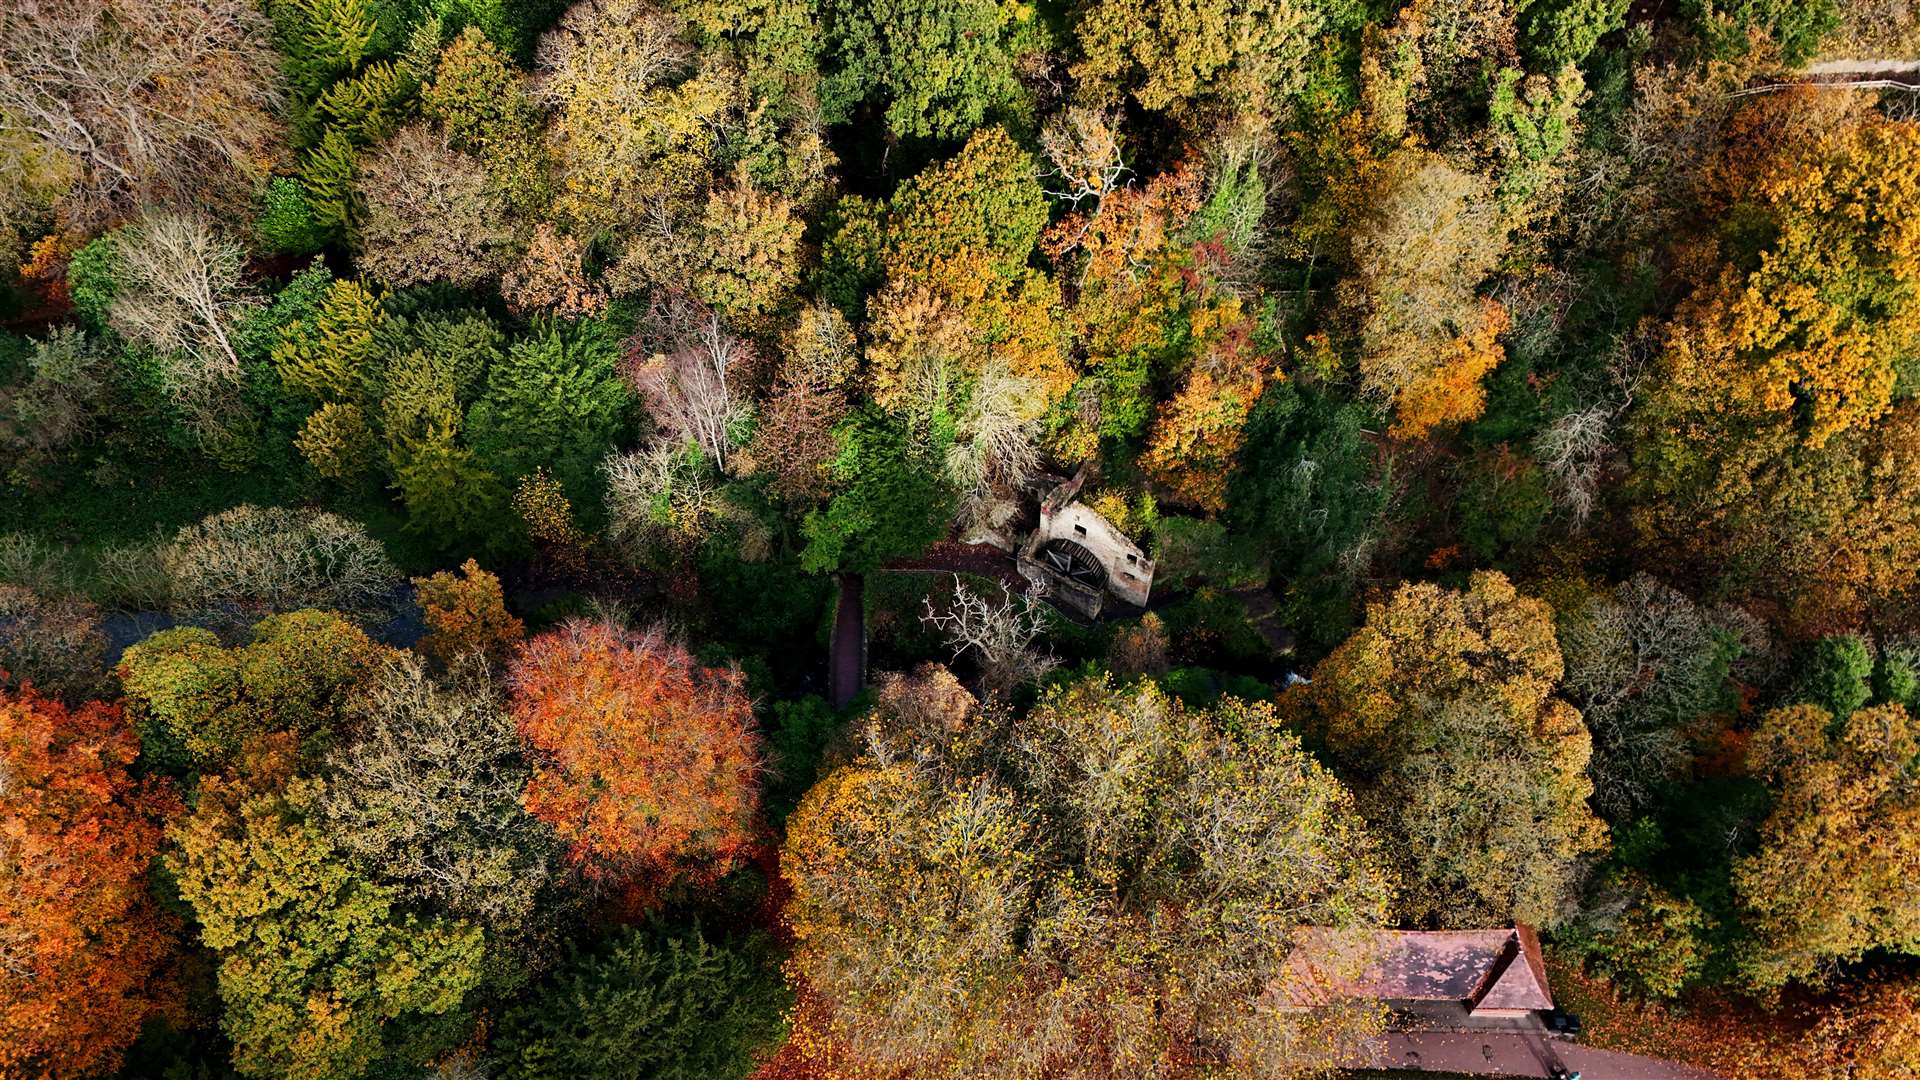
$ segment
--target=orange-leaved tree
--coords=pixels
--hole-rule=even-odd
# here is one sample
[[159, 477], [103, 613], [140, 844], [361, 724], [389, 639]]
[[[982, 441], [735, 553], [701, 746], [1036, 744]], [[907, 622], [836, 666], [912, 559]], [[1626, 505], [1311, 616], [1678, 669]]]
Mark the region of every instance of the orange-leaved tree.
[[145, 889], [145, 873], [161, 839], [162, 818], [178, 807], [168, 790], [130, 779], [126, 768], [138, 754], [138, 743], [118, 707], [93, 702], [72, 709], [30, 692], [0, 695], [0, 1076], [85, 1076], [113, 1072], [146, 1018], [169, 1003], [168, 987], [156, 973], [173, 949], [174, 920], [159, 909]]
[[661, 630], [635, 632], [604, 622], [575, 620], [523, 643], [511, 669], [512, 709], [521, 732], [537, 753], [525, 796], [527, 809], [555, 827], [590, 873], [626, 884], [640, 900], [678, 879], [714, 876], [730, 867], [747, 845], [757, 810], [756, 777], [763, 757], [740, 672], [703, 666]]
[[1782, 606], [1794, 630], [1814, 632], [1853, 625], [1864, 611], [1912, 587], [1920, 561], [1920, 507], [1907, 494], [1920, 447], [1920, 405], [1898, 388], [1920, 339], [1920, 124], [1892, 121], [1808, 92], [1750, 105], [1734, 120], [1707, 194], [1720, 216], [1719, 232], [1683, 251], [1696, 287], [1665, 328], [1658, 368], [1636, 410], [1633, 492], [1635, 524], [1647, 545], [1711, 571], [1732, 591]]
[[524, 636], [524, 623], [507, 612], [498, 576], [481, 569], [475, 560], [468, 559], [457, 574], [443, 571], [413, 581], [428, 631], [420, 643], [421, 650], [433, 658], [449, 664], [462, 653], [475, 652], [497, 662]]

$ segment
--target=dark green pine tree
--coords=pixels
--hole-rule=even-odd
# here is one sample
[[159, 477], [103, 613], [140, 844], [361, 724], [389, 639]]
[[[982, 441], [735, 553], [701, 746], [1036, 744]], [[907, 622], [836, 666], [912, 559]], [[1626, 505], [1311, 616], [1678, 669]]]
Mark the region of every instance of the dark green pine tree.
[[481, 463], [501, 479], [513, 482], [544, 465], [578, 498], [589, 489], [594, 470], [613, 444], [628, 405], [628, 391], [617, 375], [618, 340], [604, 322], [590, 320], [576, 323], [542, 322], [531, 336], [514, 343], [503, 360], [492, 366], [479, 399], [468, 412], [467, 435]]

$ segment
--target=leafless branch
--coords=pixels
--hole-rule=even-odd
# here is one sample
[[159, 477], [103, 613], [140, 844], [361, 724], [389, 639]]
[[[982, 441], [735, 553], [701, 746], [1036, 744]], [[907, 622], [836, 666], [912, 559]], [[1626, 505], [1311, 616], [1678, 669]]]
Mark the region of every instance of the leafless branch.
[[943, 633], [956, 659], [970, 650], [978, 654], [984, 687], [990, 695], [1003, 696], [1018, 686], [1041, 679], [1060, 662], [1048, 651], [1037, 650], [1034, 643], [1045, 634], [1050, 617], [1037, 589], [1016, 595], [1002, 583], [1002, 597], [997, 604], [972, 590], [955, 574], [952, 605], [943, 612], [927, 597], [921, 621]]

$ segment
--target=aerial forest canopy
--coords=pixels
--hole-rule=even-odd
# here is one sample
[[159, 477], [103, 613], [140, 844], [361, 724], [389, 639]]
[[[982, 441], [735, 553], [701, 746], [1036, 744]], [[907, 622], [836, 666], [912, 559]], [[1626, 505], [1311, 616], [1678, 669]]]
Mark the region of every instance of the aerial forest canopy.
[[1441, 931], [1504, 935], [1593, 1045], [1761, 1080], [1892, 1080], [1920, 1046], [1920, 14], [1897, 0], [79, 0], [0, 3], [0, 1079], [1327, 1078], [1361, 1065], [1406, 1018], [1363, 945]]

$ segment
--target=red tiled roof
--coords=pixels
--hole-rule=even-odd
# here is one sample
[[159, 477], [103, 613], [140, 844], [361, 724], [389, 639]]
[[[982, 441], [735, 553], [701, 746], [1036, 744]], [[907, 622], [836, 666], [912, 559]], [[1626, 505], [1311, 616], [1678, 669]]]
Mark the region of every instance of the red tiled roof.
[[1301, 932], [1290, 957], [1280, 993], [1298, 1007], [1322, 1004], [1339, 997], [1359, 997], [1406, 1001], [1459, 1002], [1474, 1010], [1539, 1010], [1553, 1007], [1537, 937], [1530, 926], [1508, 929], [1453, 931], [1343, 931], [1320, 927]]

